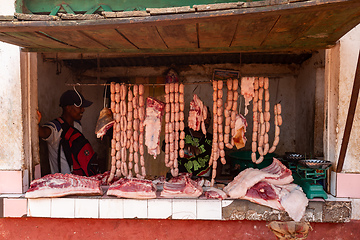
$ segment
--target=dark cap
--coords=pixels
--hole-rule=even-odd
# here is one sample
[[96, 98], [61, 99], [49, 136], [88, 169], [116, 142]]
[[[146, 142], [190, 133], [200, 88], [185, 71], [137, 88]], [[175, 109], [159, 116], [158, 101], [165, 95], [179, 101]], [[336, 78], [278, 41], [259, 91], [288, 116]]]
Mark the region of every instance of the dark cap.
[[91, 106], [93, 102], [86, 100], [81, 93], [78, 92], [73, 90], [69, 90], [65, 92], [64, 92], [60, 98], [60, 107], [64, 107], [70, 105], [74, 105], [80, 107], [87, 107]]

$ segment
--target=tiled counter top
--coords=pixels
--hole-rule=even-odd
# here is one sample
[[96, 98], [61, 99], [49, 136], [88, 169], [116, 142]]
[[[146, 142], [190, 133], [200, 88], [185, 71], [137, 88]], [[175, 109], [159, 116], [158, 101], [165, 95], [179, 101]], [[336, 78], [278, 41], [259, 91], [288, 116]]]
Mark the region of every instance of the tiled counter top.
[[[146, 200], [128, 199], [119, 199], [115, 197], [103, 196], [86, 197], [76, 196], [57, 198], [26, 199], [21, 195], [0, 195], [0, 216], [9, 217], [20, 217], [26, 215], [32, 217], [67, 218], [89, 218], [112, 219], [131, 219], [135, 218], [146, 219], [184, 219], [219, 220], [256, 220], [271, 221], [276, 220], [287, 221], [291, 220], [285, 211], [281, 211], [253, 203], [246, 200], [223, 200], [201, 199], [150, 199]], [[316, 201], [310, 200], [309, 205], [306, 210], [305, 216], [305, 220], [309, 222], [346, 222], [350, 221], [352, 208], [350, 199], [335, 199], [330, 196], [327, 201]]]

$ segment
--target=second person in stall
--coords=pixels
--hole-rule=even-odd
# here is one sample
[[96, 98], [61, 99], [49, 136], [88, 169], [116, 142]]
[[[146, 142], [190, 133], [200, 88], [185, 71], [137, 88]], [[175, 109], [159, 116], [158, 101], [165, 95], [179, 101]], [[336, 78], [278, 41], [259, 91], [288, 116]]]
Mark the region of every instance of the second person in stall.
[[[97, 173], [96, 165], [97, 159], [97, 155], [94, 151], [89, 142], [81, 132], [82, 128], [80, 121], [86, 108], [92, 105], [92, 102], [85, 99], [82, 94], [75, 90], [69, 90], [63, 93], [60, 99], [60, 107], [62, 108], [62, 112], [61, 116], [39, 127], [39, 137], [46, 141], [48, 146], [50, 168], [52, 174], [57, 173], [71, 173], [86, 176], [91, 176]], [[41, 114], [38, 110], [39, 123], [41, 119]]]

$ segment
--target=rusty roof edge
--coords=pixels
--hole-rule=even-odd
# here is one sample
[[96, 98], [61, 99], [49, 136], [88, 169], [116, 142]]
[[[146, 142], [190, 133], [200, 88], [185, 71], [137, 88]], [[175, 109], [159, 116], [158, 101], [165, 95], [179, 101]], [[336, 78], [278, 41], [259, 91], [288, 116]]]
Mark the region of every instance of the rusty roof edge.
[[19, 28], [23, 28], [24, 31], [33, 31], [30, 27], [63, 27], [64, 25], [67, 27], [91, 26], [93, 28], [97, 26], [102, 27], [106, 26], [113, 27], [112, 25], [140, 24], [147, 23], [158, 23], [163, 22], [167, 24], [175, 24], [179, 21], [183, 22], [197, 20], [207, 20], [215, 18], [221, 18], [234, 17], [246, 14], [262, 13], [279, 11], [294, 10], [303, 10], [309, 7], [328, 7], [335, 6], [332, 4], [338, 4], [345, 3], [354, 5], [355, 4], [360, 5], [360, 1], [352, 0], [321, 0], [301, 1], [291, 0], [286, 4], [282, 4], [280, 10], [278, 5], [270, 5], [255, 7], [243, 7], [236, 9], [222, 10], [199, 12], [192, 12], [171, 14], [159, 15], [153, 15], [142, 17], [109, 18], [92, 20], [88, 20], [44, 21], [14, 21], [2, 20], [0, 15], [0, 31], [19, 31]]

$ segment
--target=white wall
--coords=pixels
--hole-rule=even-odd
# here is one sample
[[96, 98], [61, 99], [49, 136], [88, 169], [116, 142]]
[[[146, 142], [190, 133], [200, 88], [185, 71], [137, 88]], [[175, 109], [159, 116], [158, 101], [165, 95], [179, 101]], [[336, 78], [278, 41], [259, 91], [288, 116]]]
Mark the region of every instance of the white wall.
[[[336, 150], [340, 151], [348, 111], [352, 90], [360, 47], [360, 24], [345, 35], [340, 41], [340, 59], [339, 92], [338, 126]], [[355, 172], [360, 173], [360, 108], [359, 99], [354, 117], [354, 121], [350, 137], [348, 148], [345, 159], [343, 169], [344, 172]]]
[[[23, 132], [22, 123], [22, 107], [21, 103], [22, 99], [21, 91], [20, 70], [20, 47], [15, 46], [0, 42], [0, 70], [1, 74], [0, 83], [0, 123], [1, 121], [0, 130], [1, 135], [0, 138], [0, 170], [20, 170], [24, 164]], [[2, 1], [0, 11], [0, 15], [13, 15], [15, 11], [14, 4], [14, 0]]]

